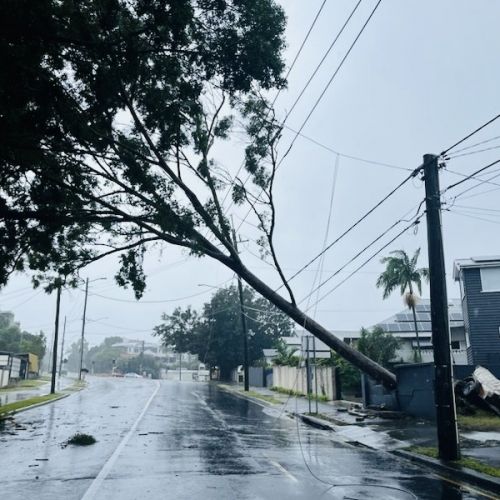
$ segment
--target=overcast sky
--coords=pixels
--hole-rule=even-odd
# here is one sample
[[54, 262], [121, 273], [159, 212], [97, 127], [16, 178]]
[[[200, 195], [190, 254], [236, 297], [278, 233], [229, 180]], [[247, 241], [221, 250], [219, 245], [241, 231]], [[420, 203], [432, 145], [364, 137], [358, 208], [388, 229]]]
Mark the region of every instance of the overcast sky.
[[[500, 2], [493, 0], [384, 0], [303, 130], [303, 134], [339, 153], [340, 157], [300, 136], [279, 170], [276, 189], [278, 224], [276, 237], [278, 254], [288, 277], [323, 248], [337, 160], [337, 171], [328, 241], [332, 240], [409, 174], [403, 170], [418, 167], [424, 153], [439, 153], [499, 112], [500, 42]], [[232, 273], [208, 258], [197, 259], [172, 246], [147, 258], [148, 289], [142, 301], [136, 302], [131, 291], [119, 289], [112, 280], [117, 267], [114, 259], [94, 264], [83, 273], [92, 280], [107, 278], [91, 283], [88, 304], [87, 338], [93, 345], [110, 335], [149, 340], [152, 327], [159, 323], [162, 312], [170, 313], [177, 306], [201, 306], [215, 289], [200, 285], [223, 286], [231, 281]], [[449, 298], [459, 297], [458, 287], [452, 280], [453, 260], [478, 255], [500, 255], [500, 177], [462, 194], [443, 218]], [[374, 282], [383, 269], [379, 256], [317, 305], [316, 318], [332, 331], [371, 326], [403, 308], [399, 293], [384, 301]], [[423, 183], [416, 178], [326, 254], [322, 279], [326, 279], [369, 242], [410, 211], [412, 216], [424, 194]], [[276, 103], [277, 115], [283, 118], [355, 4], [355, 0], [328, 0], [302, 53], [290, 75], [288, 89], [280, 93]], [[0, 294], [0, 310], [12, 310], [24, 329], [34, 332], [41, 329], [51, 338], [56, 298], [31, 289], [29, 277], [17, 275]], [[293, 129], [299, 128], [377, 1], [363, 0], [350, 24], [286, 123]], [[282, 1], [288, 19], [286, 57], [291, 63], [322, 1]], [[462, 178], [454, 172], [469, 174], [499, 157], [500, 151], [494, 149], [450, 160], [440, 179], [442, 189]], [[240, 228], [242, 253], [249, 268], [274, 286], [280, 284], [274, 270], [249, 252], [256, 254], [254, 220], [250, 216]], [[80, 335], [84, 291], [76, 290], [62, 294], [62, 316], [68, 319], [67, 346]], [[427, 265], [426, 230], [424, 218], [416, 235], [412, 229], [382, 253], [401, 248], [411, 253], [422, 247], [421, 266]], [[240, 164], [244, 145], [239, 137], [219, 150], [217, 159], [234, 172]], [[311, 291], [317, 264], [291, 282], [299, 301]], [[500, 136], [500, 120], [458, 148]], [[332, 288], [360, 264], [363, 258], [344, 269], [321, 290], [320, 296]], [[479, 182], [469, 181], [443, 195], [445, 202]], [[471, 152], [500, 145], [500, 139], [463, 152]], [[282, 140], [282, 151], [286, 150], [294, 135], [287, 131]], [[239, 210], [234, 213], [236, 226], [247, 212]], [[353, 156], [393, 166], [384, 166], [345, 157]], [[381, 242], [380, 246], [405, 226], [399, 225]], [[487, 180], [495, 175], [495, 166], [482, 177]]]

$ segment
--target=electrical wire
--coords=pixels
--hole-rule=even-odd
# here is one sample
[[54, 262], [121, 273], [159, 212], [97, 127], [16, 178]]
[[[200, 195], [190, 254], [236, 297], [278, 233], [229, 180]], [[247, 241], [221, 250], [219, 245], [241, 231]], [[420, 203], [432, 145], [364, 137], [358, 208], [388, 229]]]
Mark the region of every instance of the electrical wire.
[[[451, 189], [452, 189], [471, 179], [478, 174], [499, 163], [500, 163], [500, 159], [498, 159], [479, 169], [457, 182], [446, 187], [441, 193], [442, 195]], [[478, 184], [478, 186], [486, 182], [482, 180], [482, 182]]]
[[[480, 177], [473, 176], [469, 178], [471, 179], [481, 181], [481, 183], [485, 183], [493, 185], [498, 186], [500, 187], [500, 184], [492, 182], [490, 182], [492, 181], [487, 179], [485, 180], [480, 178]], [[463, 178], [468, 178], [467, 174], [465, 174], [446, 168], [446, 171], [455, 175], [457, 175]], [[489, 172], [489, 174], [497, 172], [500, 172], [500, 170], [494, 170], [493, 172]], [[491, 179], [495, 178], [494, 176], [493, 178], [489, 178]]]
[[343, 25], [338, 32], [330, 45], [317, 65], [304, 86], [288, 111], [285, 116], [281, 124], [283, 126], [287, 121], [290, 115], [293, 111], [301, 99], [314, 78], [318, 72], [347, 26], [357, 10], [360, 5], [362, 0], [358, 0], [353, 9], [350, 13]]
[[466, 151], [475, 147], [489, 143], [494, 141], [495, 140], [500, 139], [500, 134], [499, 136], [495, 136], [489, 139], [481, 141], [471, 145], [462, 148], [454, 151], [453, 155]]
[[446, 154], [457, 146], [461, 144], [488, 126], [499, 118], [500, 118], [500, 114], [498, 114], [467, 135], [440, 153], [440, 156], [446, 156]]
[[452, 160], [458, 158], [477, 154], [493, 150], [500, 149], [500, 145], [495, 145], [497, 146], [494, 146], [477, 150], [467, 152], [459, 154], [456, 154], [448, 156], [448, 160]]
[[425, 213], [425, 212], [416, 218], [417, 219], [407, 226], [394, 237], [390, 241], [380, 248], [367, 259], [359, 266], [340, 282], [318, 299], [313, 305], [308, 308], [306, 308], [304, 312], [306, 312], [317, 303], [323, 300], [332, 293], [336, 290], [343, 284], [347, 281], [366, 265], [370, 262], [385, 249], [389, 246], [400, 237], [409, 229], [416, 226]]
[[[291, 281], [300, 274], [319, 258], [347, 235], [377, 209], [395, 193], [420, 171], [420, 166], [414, 170], [406, 177], [394, 188], [363, 215], [358, 219], [338, 237], [331, 243], [325, 247], [323, 251], [318, 254], [310, 260], [296, 272], [286, 281], [290, 282]], [[285, 285], [282, 285], [274, 291], [280, 290]]]
[[[130, 303], [139, 304], [156, 304], [163, 303], [176, 302], [192, 298], [206, 294], [212, 290], [208, 289], [198, 293], [186, 296], [169, 299], [157, 300], [137, 300], [123, 299], [115, 297], [111, 297], [103, 295], [97, 293], [89, 292], [89, 295], [96, 296], [101, 298], [118, 302]], [[215, 286], [217, 287], [222, 286], [233, 280], [233, 278], [229, 279]]]
[[304, 128], [334, 80], [355, 46], [364, 31], [380, 5], [382, 0], [378, 0], [378, 1], [365, 22], [352, 43], [331, 77], [310, 110], [305, 119], [302, 123], [288, 148], [278, 164], [278, 168], [290, 152], [294, 145], [299, 134]]

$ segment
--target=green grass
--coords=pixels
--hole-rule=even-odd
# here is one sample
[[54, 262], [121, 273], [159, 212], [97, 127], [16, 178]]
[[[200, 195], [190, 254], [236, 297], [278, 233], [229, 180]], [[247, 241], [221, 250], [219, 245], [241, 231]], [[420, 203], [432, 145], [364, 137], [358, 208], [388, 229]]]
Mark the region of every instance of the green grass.
[[258, 392], [254, 391], [240, 391], [242, 392], [246, 395], [274, 404], [282, 404], [282, 401], [278, 400], [278, 399], [273, 397], [273, 396], [262, 394]]
[[[290, 389], [283, 388], [281, 387], [274, 386], [270, 389], [281, 394], [285, 394], [291, 396], [302, 397], [307, 398], [307, 395], [303, 393]], [[324, 395], [320, 395], [316, 396], [312, 394], [308, 396], [312, 400], [316, 400], [324, 402], [328, 401], [328, 397]]]
[[486, 412], [486, 411], [479, 410], [475, 415], [458, 415], [458, 425], [461, 430], [472, 431], [500, 431], [500, 417]]
[[28, 407], [32, 405], [49, 401], [60, 398], [63, 395], [60, 393], [53, 394], [49, 394], [35, 397], [7, 404], [0, 407], [0, 416], [4, 415], [17, 410]]
[[[462, 457], [460, 460], [452, 462], [454, 464], [459, 465], [466, 468], [495, 477], [500, 477], [500, 468], [488, 465], [474, 458], [466, 457]], [[438, 452], [436, 448], [430, 447], [409, 447], [408, 451], [433, 458], [438, 458]]]
[[0, 390], [0, 392], [17, 391], [21, 389], [34, 389], [46, 384], [46, 381], [41, 379], [29, 379], [25, 380], [22, 380], [14, 385], [5, 387]]

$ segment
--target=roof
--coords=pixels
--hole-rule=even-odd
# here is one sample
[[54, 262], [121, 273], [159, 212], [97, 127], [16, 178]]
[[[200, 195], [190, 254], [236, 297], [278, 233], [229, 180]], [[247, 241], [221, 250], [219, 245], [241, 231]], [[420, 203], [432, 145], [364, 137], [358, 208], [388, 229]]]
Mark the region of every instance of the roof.
[[[384, 331], [389, 332], [397, 336], [410, 337], [415, 335], [414, 321], [413, 314], [408, 308], [375, 325], [381, 327]], [[425, 335], [429, 336], [432, 335], [430, 299], [421, 299], [420, 303], [416, 305], [415, 309], [416, 313], [419, 335]], [[460, 299], [450, 299], [448, 305], [450, 328], [462, 327], [464, 324], [461, 303]]]
[[496, 267], [500, 266], [500, 255], [495, 256], [482, 256], [472, 257], [468, 259], [458, 259], [454, 261], [453, 272], [453, 277], [456, 282], [460, 280], [460, 269], [475, 268]]

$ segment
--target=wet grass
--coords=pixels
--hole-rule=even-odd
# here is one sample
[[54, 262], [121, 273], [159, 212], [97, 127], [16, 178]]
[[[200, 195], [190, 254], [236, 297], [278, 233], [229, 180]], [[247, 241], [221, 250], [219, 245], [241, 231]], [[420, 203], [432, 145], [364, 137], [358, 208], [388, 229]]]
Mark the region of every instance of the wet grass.
[[67, 445], [88, 446], [96, 443], [97, 442], [95, 438], [91, 435], [83, 433], [77, 433], [67, 440], [65, 444]]
[[[281, 394], [285, 394], [290, 396], [307, 398], [307, 395], [303, 393], [290, 389], [283, 388], [281, 387], [274, 386], [270, 388], [271, 390]], [[313, 394], [309, 395], [309, 399], [324, 402], [328, 401], [328, 397], [324, 395], [320, 395], [314, 396], [316, 395]]]
[[480, 410], [474, 415], [458, 415], [458, 423], [460, 430], [471, 431], [500, 431], [500, 417], [492, 414], [485, 411]]
[[30, 406], [36, 404], [47, 402], [59, 398], [63, 395], [60, 393], [56, 393], [54, 394], [49, 394], [35, 397], [7, 404], [0, 407], [0, 417], [11, 412], [19, 410]]
[[[482, 462], [474, 458], [467, 457], [463, 457], [459, 460], [451, 463], [467, 468], [468, 468], [481, 473], [500, 478], [500, 468], [489, 465]], [[429, 447], [411, 447], [407, 450], [414, 453], [426, 456], [437, 459], [438, 457], [438, 452], [437, 448]]]
[[274, 404], [282, 404], [282, 401], [278, 400], [278, 399], [273, 397], [273, 396], [262, 394], [258, 392], [254, 391], [242, 391], [244, 394], [252, 397], [258, 399]]
[[24, 389], [35, 389], [47, 383], [46, 381], [41, 379], [28, 379], [20, 381], [14, 385], [8, 386], [1, 389], [0, 388], [0, 392], [16, 391]]

